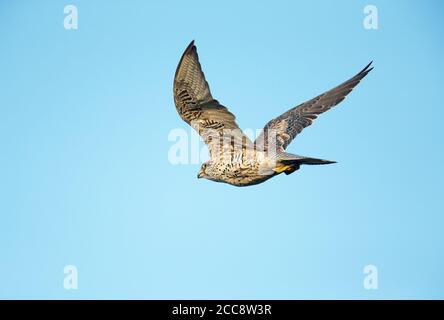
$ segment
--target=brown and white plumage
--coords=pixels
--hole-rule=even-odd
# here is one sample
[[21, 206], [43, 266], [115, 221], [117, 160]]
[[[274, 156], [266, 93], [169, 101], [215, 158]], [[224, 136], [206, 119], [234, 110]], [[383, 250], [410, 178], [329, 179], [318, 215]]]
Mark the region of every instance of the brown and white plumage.
[[369, 64], [359, 73], [342, 84], [318, 96], [291, 109], [267, 123], [261, 135], [252, 143], [247, 136], [243, 134], [235, 120], [235, 116], [225, 107], [212, 97], [210, 89], [199, 62], [196, 47], [193, 40], [183, 54], [176, 71], [173, 88], [176, 108], [181, 118], [197, 130], [209, 147], [210, 155], [210, 160], [203, 164], [198, 176], [212, 180], [242, 186], [257, 184], [283, 172], [290, 174], [299, 169], [300, 164], [326, 164], [334, 162], [325, 160], [294, 155], [285, 152], [286, 148], [295, 137], [306, 127], [312, 124], [318, 115], [330, 109], [342, 101], [353, 89], [372, 69]]
[[174, 92], [174, 98], [177, 110], [182, 119], [198, 131], [208, 145], [211, 153], [216, 142], [215, 139], [211, 139], [210, 133], [222, 133], [223, 130], [238, 130], [240, 138], [248, 139], [242, 132], [235, 120], [235, 116], [225, 107], [212, 97], [209, 87], [201, 68], [198, 58], [196, 47], [193, 40], [183, 54], [176, 71], [173, 88]]
[[267, 123], [262, 134], [257, 139], [257, 144], [262, 143], [262, 139], [265, 139], [265, 146], [269, 143], [266, 139], [268, 130], [276, 130], [276, 148], [278, 152], [283, 152], [295, 137], [306, 127], [310, 126], [319, 115], [329, 110], [341, 102], [353, 89], [373, 68], [370, 68], [370, 62], [363, 70], [353, 77], [340, 85], [318, 96], [295, 107], [289, 110], [283, 114]]

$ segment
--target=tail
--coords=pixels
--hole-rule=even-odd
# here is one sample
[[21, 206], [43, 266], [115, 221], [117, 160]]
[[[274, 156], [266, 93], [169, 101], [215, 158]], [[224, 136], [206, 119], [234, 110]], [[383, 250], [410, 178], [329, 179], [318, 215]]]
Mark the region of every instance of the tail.
[[284, 172], [288, 175], [299, 169], [301, 164], [308, 165], [320, 165], [336, 163], [335, 161], [332, 161], [315, 158], [307, 157], [286, 153], [279, 154], [277, 159], [276, 164], [275, 172], [280, 173]]

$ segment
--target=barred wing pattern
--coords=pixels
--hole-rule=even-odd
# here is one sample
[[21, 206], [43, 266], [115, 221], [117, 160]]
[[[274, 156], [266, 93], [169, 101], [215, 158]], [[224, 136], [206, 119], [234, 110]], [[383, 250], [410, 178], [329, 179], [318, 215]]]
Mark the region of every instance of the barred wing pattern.
[[211, 157], [223, 152], [221, 147], [222, 139], [227, 139], [222, 134], [229, 130], [236, 140], [242, 141], [242, 144], [251, 143], [247, 137], [241, 131], [235, 120], [235, 116], [224, 106], [212, 97], [209, 86], [206, 80], [199, 61], [196, 47], [193, 40], [183, 54], [176, 71], [173, 88], [176, 108], [181, 118], [195, 129], [202, 137], [208, 146]]
[[[255, 144], [261, 148], [268, 149], [273, 146], [277, 152], [283, 152], [295, 137], [305, 128], [311, 125], [318, 115], [327, 111], [341, 102], [353, 89], [373, 68], [370, 68], [372, 61], [365, 68], [352, 78], [338, 86], [324, 93], [289, 110], [266, 124], [262, 133], [256, 140]], [[272, 141], [267, 138], [273, 136]]]

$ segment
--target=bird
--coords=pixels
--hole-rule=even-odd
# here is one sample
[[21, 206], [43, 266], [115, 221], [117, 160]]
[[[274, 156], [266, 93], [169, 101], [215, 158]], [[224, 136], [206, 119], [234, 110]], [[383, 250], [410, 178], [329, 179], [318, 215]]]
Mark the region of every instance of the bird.
[[254, 142], [249, 139], [242, 131], [236, 122], [235, 115], [213, 97], [200, 64], [196, 46], [193, 40], [184, 51], [175, 72], [173, 87], [173, 93], [176, 110], [182, 119], [198, 132], [208, 147], [210, 156], [208, 161], [202, 164], [197, 177], [241, 187], [254, 185], [258, 184], [283, 173], [289, 175], [300, 169], [300, 165], [320, 165], [336, 163], [332, 161], [303, 156], [286, 152], [286, 148], [303, 129], [311, 125], [318, 116], [340, 103], [373, 68], [371, 62], [358, 73], [338, 86], [292, 108], [268, 122]]

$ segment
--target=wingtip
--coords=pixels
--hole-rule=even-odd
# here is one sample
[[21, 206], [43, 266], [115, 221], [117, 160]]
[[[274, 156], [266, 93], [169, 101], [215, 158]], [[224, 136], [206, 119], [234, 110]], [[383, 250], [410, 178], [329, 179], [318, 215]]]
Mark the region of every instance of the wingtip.
[[373, 61], [373, 60], [365, 66], [361, 71], [359, 74], [367, 73], [371, 71], [372, 69], [373, 71], [373, 67], [370, 68], [371, 64], [372, 66]]
[[178, 65], [176, 69], [175, 76], [175, 80], [176, 78], [183, 60], [185, 57], [186, 56], [193, 52], [193, 50], [197, 53], [196, 48], [194, 44], [194, 42], [196, 41], [192, 40], [187, 47], [183, 53], [180, 60]]
[[195, 48], [195, 40], [193, 39], [189, 44], [186, 49], [185, 52], [185, 53], [189, 52]]

